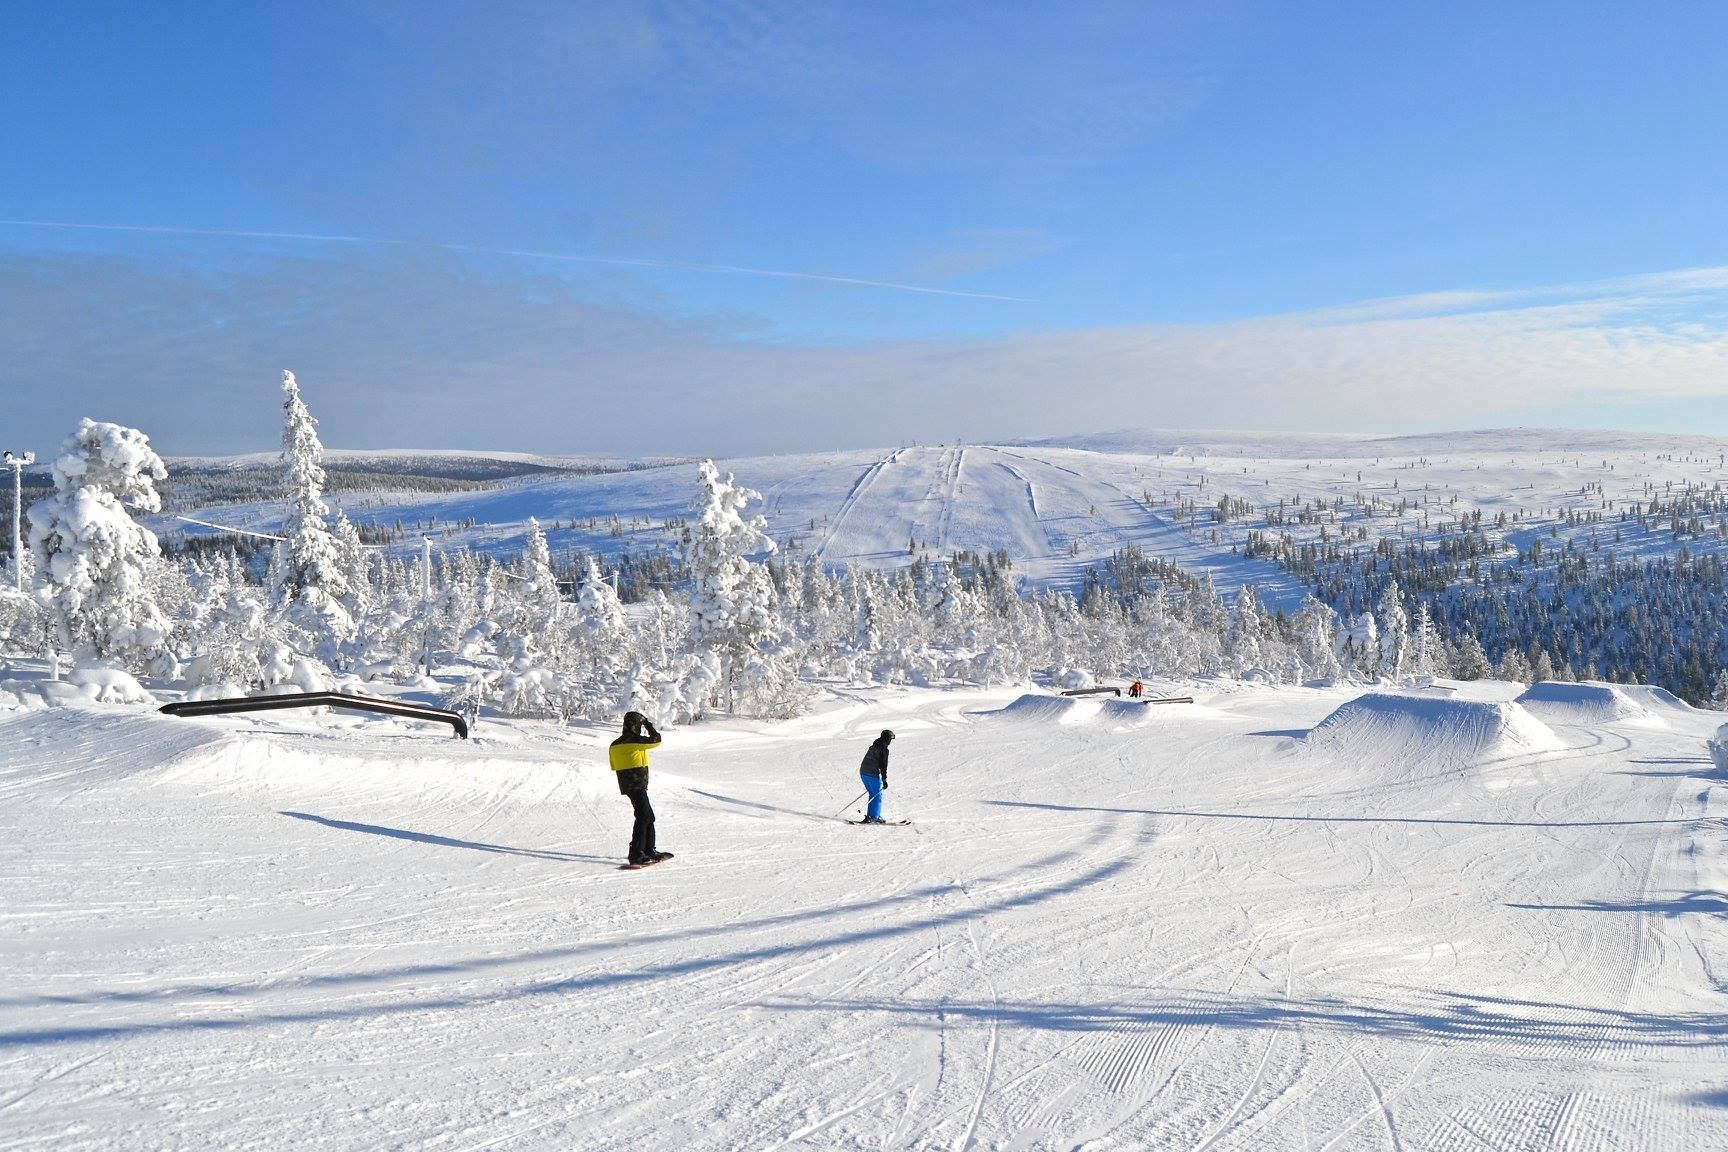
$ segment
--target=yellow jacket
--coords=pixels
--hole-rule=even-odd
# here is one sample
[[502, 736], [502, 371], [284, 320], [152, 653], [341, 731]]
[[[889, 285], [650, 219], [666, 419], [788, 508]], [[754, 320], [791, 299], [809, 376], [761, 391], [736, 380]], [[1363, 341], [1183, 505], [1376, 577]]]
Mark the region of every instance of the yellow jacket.
[[609, 761], [611, 769], [616, 772], [639, 768], [647, 768], [649, 764], [649, 749], [656, 747], [662, 742], [659, 738], [640, 737], [634, 740], [623, 738], [614, 741], [609, 747]]

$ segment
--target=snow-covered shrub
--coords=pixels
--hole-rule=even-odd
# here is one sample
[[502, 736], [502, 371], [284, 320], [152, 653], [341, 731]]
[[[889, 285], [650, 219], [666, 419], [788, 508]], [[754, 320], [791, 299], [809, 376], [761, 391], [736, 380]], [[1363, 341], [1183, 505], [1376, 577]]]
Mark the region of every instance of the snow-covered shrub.
[[93, 702], [117, 704], [153, 704], [156, 700], [127, 672], [112, 668], [78, 668], [67, 674], [67, 682], [83, 689]]

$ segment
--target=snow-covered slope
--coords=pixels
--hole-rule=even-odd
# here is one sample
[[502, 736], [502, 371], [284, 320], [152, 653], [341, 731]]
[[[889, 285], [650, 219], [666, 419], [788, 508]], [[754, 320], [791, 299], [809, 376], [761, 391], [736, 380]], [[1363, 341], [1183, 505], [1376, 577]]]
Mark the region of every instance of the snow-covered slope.
[[[1551, 549], [1569, 540], [1610, 547], [1620, 557], [1719, 550], [1728, 544], [1728, 439], [1557, 430], [1516, 429], [1400, 437], [1142, 431], [1026, 445], [947, 445], [735, 459], [721, 464], [766, 497], [760, 506], [776, 539], [837, 565], [897, 566], [920, 554], [1006, 550], [1022, 576], [1033, 583], [1071, 583], [1081, 571], [1129, 544], [1213, 577], [1226, 596], [1248, 581], [1275, 607], [1294, 608], [1304, 589], [1279, 567], [1244, 555], [1252, 538], [1368, 548], [1384, 537], [1398, 544], [1460, 532], [1467, 523], [1509, 554], [1538, 540]], [[694, 467], [674, 464], [614, 474], [514, 480], [489, 490], [438, 494], [338, 494], [354, 519], [430, 533], [441, 546], [519, 551], [530, 515], [551, 526], [553, 548], [607, 551], [669, 547], [694, 495]], [[266, 503], [207, 508], [197, 518], [266, 532], [280, 521], [280, 506]], [[205, 532], [182, 522], [158, 519], [158, 530]], [[1668, 510], [1684, 497], [1689, 509], [1677, 524]], [[1655, 502], [1665, 510], [1638, 522]]]
[[[679, 857], [647, 873], [618, 872], [629, 816], [602, 761], [609, 731], [485, 723], [470, 744], [385, 721], [309, 715], [186, 722], [115, 707], [1, 717], [0, 1142], [35, 1147], [862, 1148], [1647, 1149], [1728, 1147], [1728, 1013], [1715, 967], [1724, 947], [1724, 798], [1702, 746], [1714, 718], [1663, 704], [1667, 726], [1535, 716], [1504, 683], [1401, 697], [1199, 684], [1194, 705], [1144, 705], [998, 693], [850, 691], [812, 715], [779, 725], [715, 724], [671, 732], [653, 767], [661, 842]], [[889, 807], [911, 826], [861, 829], [842, 824], [864, 745], [882, 726], [896, 729]]]

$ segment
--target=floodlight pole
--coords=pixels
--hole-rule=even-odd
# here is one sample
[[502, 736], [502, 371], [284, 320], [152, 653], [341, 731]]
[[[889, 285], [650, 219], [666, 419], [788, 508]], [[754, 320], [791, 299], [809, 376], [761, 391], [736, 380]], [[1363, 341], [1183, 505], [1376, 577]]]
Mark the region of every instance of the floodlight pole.
[[22, 535], [21, 526], [21, 479], [23, 469], [35, 462], [34, 454], [30, 452], [16, 454], [6, 450], [1, 458], [14, 471], [14, 491], [12, 525], [13, 529], [12, 554], [15, 587], [20, 593], [23, 589]]

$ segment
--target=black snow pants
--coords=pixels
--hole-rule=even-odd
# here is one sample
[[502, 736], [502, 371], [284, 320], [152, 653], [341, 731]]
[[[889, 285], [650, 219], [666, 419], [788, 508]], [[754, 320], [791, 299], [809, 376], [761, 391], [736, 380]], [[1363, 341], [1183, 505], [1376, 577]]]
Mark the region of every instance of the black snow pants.
[[641, 863], [649, 861], [655, 855], [655, 818], [645, 786], [625, 792], [633, 807], [634, 821], [628, 859], [629, 863]]

